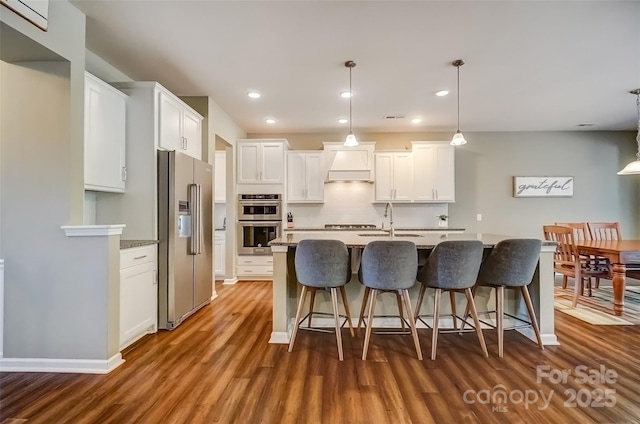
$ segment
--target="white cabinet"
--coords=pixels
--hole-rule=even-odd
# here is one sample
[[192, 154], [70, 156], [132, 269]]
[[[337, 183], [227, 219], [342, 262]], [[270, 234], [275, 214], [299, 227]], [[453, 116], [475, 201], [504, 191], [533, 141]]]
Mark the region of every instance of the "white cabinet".
[[273, 275], [273, 255], [238, 255], [237, 259], [237, 276], [245, 280], [250, 279], [272, 279]]
[[202, 117], [170, 92], [163, 90], [158, 90], [158, 96], [159, 118], [159, 148], [166, 150], [175, 150], [180, 151], [201, 160], [202, 150]]
[[[180, 150], [181, 124], [177, 117], [196, 116], [199, 123], [202, 118], [186, 104], [157, 82], [144, 81], [112, 83], [113, 85], [128, 95], [127, 104], [127, 141], [126, 152], [129, 169], [126, 193], [122, 196], [102, 196], [97, 207], [100, 220], [104, 222], [116, 222], [126, 224], [123, 234], [124, 239], [153, 240], [158, 239], [158, 183], [157, 160], [158, 150], [168, 150], [160, 144], [167, 143], [169, 139], [178, 139], [177, 150], [188, 153], [185, 149]], [[189, 120], [185, 117], [183, 129], [190, 128]], [[201, 143], [202, 136], [199, 131], [196, 144]], [[190, 150], [193, 145], [190, 140], [187, 145]], [[199, 153], [193, 155], [196, 159], [200, 157]], [[187, 139], [194, 138], [188, 135]], [[173, 121], [173, 126], [168, 124]]]
[[215, 203], [226, 203], [226, 151], [216, 151], [215, 154], [214, 172], [215, 174], [215, 189], [214, 198]]
[[375, 174], [375, 201], [389, 201], [408, 202], [413, 200], [414, 185], [413, 160], [412, 152], [377, 152], [374, 154]]
[[120, 349], [122, 350], [148, 333], [157, 332], [157, 255], [156, 244], [121, 250], [120, 258]]
[[225, 278], [225, 260], [226, 256], [225, 251], [225, 231], [215, 231], [214, 241], [215, 271], [215, 276]]
[[90, 74], [85, 71], [84, 140], [84, 185], [86, 190], [114, 192], [125, 192], [126, 168], [125, 160], [126, 144], [126, 108], [127, 96], [117, 89]]
[[414, 199], [419, 202], [438, 202], [442, 203], [455, 201], [455, 148], [447, 142], [412, 142], [412, 148], [414, 160]]
[[293, 151], [287, 152], [287, 201], [290, 203], [296, 202], [303, 203], [322, 203], [324, 200], [324, 180], [323, 176], [324, 160], [324, 153], [315, 151], [311, 152]]
[[284, 178], [285, 146], [286, 140], [238, 140], [237, 145], [237, 183], [242, 184], [252, 184], [261, 183], [280, 184], [284, 183]]

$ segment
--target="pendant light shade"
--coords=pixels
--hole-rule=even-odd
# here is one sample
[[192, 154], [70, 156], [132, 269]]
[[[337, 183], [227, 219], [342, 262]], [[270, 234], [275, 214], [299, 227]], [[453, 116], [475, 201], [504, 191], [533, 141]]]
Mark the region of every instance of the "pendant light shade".
[[629, 92], [636, 95], [636, 104], [638, 120], [637, 124], [637, 128], [636, 139], [637, 147], [636, 160], [632, 162], [625, 166], [622, 170], [617, 173], [619, 175], [629, 175], [640, 174], [640, 89], [636, 89]]
[[344, 142], [344, 146], [351, 147], [356, 146], [359, 144], [355, 136], [352, 131], [352, 99], [353, 95], [352, 88], [352, 79], [351, 75], [352, 71], [352, 68], [356, 66], [355, 62], [350, 60], [350, 61], [345, 62], [345, 67], [349, 68], [349, 128], [349, 132]]
[[465, 60], [459, 59], [451, 63], [457, 68], [457, 130], [452, 139], [450, 143], [452, 145], [457, 146], [466, 144], [467, 142], [460, 130], [460, 67], [465, 64]]

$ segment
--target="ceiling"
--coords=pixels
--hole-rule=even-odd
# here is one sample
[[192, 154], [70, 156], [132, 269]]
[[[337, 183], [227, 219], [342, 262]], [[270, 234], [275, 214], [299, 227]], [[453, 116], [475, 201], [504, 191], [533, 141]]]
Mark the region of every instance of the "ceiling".
[[[637, 122], [636, 97], [628, 92], [640, 87], [640, 1], [495, 1], [184, 1], [71, 0], [87, 17], [87, 48], [135, 80], [155, 80], [181, 96], [209, 96], [248, 133], [347, 132], [349, 124], [338, 124], [337, 119], [349, 117], [349, 101], [338, 94], [349, 88], [349, 71], [343, 63], [351, 59], [358, 64], [353, 70], [353, 132], [391, 132], [456, 131], [456, 70], [451, 61], [463, 58], [467, 63], [460, 68], [460, 126], [463, 131], [515, 131], [634, 130]], [[246, 96], [249, 90], [258, 90], [263, 96], [256, 101]], [[452, 94], [436, 98], [434, 92], [447, 88]], [[421, 124], [411, 124], [412, 117], [422, 117]], [[278, 122], [269, 126], [264, 119], [273, 118]]]

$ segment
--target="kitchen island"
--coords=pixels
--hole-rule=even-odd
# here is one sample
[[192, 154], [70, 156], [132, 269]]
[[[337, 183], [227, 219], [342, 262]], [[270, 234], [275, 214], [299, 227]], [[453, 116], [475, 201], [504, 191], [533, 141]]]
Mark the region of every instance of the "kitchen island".
[[[343, 241], [349, 249], [352, 259], [352, 280], [346, 285], [347, 295], [352, 315], [360, 310], [364, 288], [359, 282], [356, 274], [362, 250], [370, 241], [390, 239], [385, 232], [321, 231], [295, 231], [274, 240], [270, 243], [273, 254], [273, 325], [270, 343], [288, 343], [294, 323], [296, 309], [301, 286], [297, 283], [294, 265], [295, 246], [302, 239], [335, 239]], [[554, 329], [554, 276], [553, 265], [555, 246], [554, 242], [543, 241], [539, 263], [529, 289], [538, 320], [543, 344], [548, 345], [559, 344]], [[513, 237], [502, 235], [478, 233], [452, 233], [436, 234], [426, 231], [397, 231], [394, 239], [408, 240], [415, 243], [421, 257], [426, 256], [439, 242], [447, 240], [481, 240], [486, 250], [490, 250], [499, 241]], [[527, 315], [524, 303], [519, 294], [508, 289], [505, 293], [505, 312], [526, 319]], [[479, 311], [493, 309], [495, 302], [492, 291], [479, 290], [476, 296], [476, 304]], [[381, 303], [375, 309], [381, 315], [397, 315], [395, 299], [380, 297]], [[433, 291], [427, 291], [421, 313], [430, 314], [433, 308]], [[330, 304], [328, 300], [317, 298], [316, 309], [330, 311]], [[518, 330], [530, 339], [535, 341], [535, 336], [530, 328]], [[410, 290], [410, 296], [415, 305], [419, 283]], [[396, 326], [399, 321], [385, 320], [381, 326]], [[460, 296], [458, 310], [462, 310], [466, 304]], [[448, 302], [442, 302], [443, 313], [447, 313]], [[357, 324], [357, 317], [352, 316], [352, 321]]]

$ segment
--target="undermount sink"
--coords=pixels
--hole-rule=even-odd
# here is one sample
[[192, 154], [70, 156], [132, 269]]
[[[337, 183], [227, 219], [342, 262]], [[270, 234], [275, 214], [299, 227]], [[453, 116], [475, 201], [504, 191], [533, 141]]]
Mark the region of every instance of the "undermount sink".
[[[368, 237], [388, 237], [390, 233], [369, 233], [365, 234], [358, 234], [359, 236]], [[422, 235], [410, 233], [396, 233], [395, 232], [394, 237], [422, 237]]]

